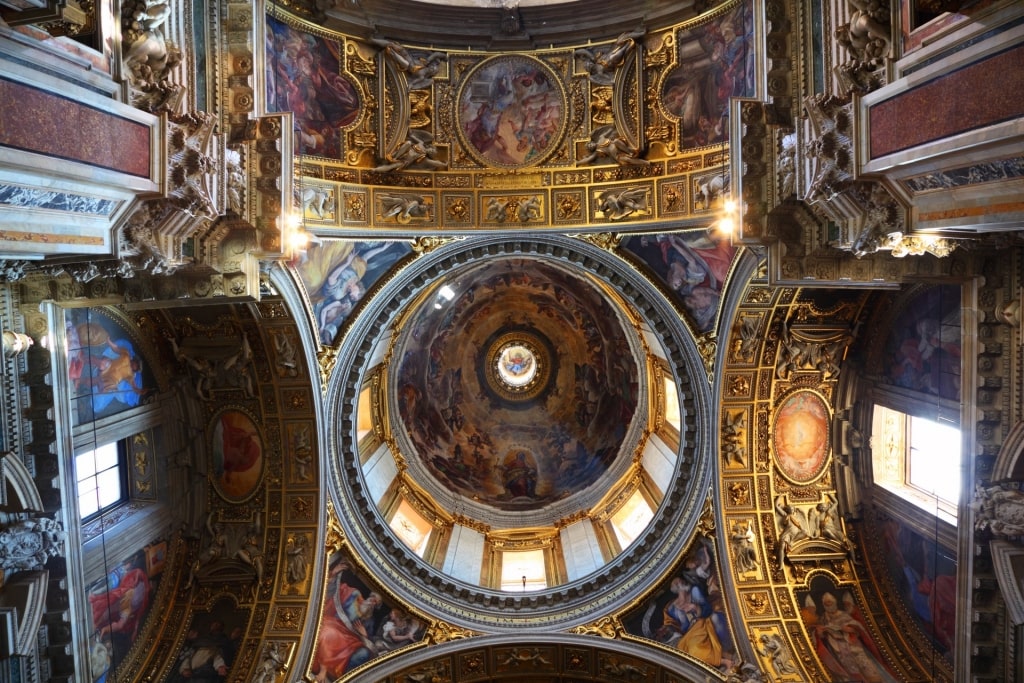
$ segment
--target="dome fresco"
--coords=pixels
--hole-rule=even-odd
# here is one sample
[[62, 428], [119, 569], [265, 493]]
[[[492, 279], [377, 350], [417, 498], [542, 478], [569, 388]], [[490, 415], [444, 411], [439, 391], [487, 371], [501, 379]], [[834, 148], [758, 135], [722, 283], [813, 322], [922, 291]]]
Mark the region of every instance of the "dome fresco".
[[607, 472], [620, 451], [628, 427], [637, 411], [639, 374], [626, 331], [612, 305], [594, 283], [544, 261], [502, 257], [452, 274], [439, 289], [423, 299], [409, 318], [399, 345], [394, 380], [399, 418], [422, 467], [443, 491], [501, 511], [534, 511], [588, 489]]

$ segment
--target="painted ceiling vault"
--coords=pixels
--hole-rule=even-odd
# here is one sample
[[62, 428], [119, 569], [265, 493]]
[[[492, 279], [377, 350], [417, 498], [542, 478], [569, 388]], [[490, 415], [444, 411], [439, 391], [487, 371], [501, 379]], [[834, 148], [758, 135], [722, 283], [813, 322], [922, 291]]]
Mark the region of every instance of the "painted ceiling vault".
[[1024, 163], [1021, 124], [1022, 4], [755, 0], [620, 3], [616, 0], [133, 0], [111, 3], [0, 1], [0, 313], [4, 346], [0, 384], [0, 681], [115, 683], [430, 683], [639, 681], [751, 683], [1021, 681], [1024, 613], [1021, 318]]

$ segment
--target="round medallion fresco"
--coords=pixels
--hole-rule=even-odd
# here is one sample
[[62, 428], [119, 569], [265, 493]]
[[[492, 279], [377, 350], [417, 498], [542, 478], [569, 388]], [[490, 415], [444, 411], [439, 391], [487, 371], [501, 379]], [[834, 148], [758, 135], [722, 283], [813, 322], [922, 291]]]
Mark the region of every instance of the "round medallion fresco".
[[497, 258], [453, 274], [444, 283], [455, 295], [437, 307], [430, 296], [409, 318], [396, 350], [397, 368], [393, 368], [398, 415], [409, 446], [419, 457], [406, 459], [434, 483], [423, 485], [444, 500], [455, 494], [498, 511], [538, 511], [590, 488], [615, 462], [637, 408], [640, 381], [637, 362], [619, 317], [595, 283], [538, 259]]
[[217, 492], [228, 501], [235, 502], [244, 501], [252, 495], [260, 481], [263, 470], [263, 440], [258, 427], [248, 413], [236, 409], [226, 409], [216, 416], [209, 427], [212, 443], [213, 462], [212, 481]]
[[550, 344], [533, 330], [519, 329], [514, 331], [495, 335], [487, 344], [483, 355], [481, 372], [484, 382], [484, 389], [494, 396], [509, 402], [523, 402], [532, 400], [546, 390], [552, 375], [554, 360]]
[[565, 127], [566, 99], [562, 85], [554, 71], [541, 61], [522, 55], [508, 55], [487, 59], [469, 72], [462, 85], [458, 98], [458, 131], [466, 148], [477, 161], [485, 165], [512, 168], [517, 168], [540, 163], [554, 151]]
[[821, 474], [828, 460], [830, 418], [828, 406], [818, 394], [808, 390], [800, 390], [787, 397], [776, 412], [773, 434], [773, 440], [777, 465], [785, 477], [795, 483], [803, 484], [811, 482]]

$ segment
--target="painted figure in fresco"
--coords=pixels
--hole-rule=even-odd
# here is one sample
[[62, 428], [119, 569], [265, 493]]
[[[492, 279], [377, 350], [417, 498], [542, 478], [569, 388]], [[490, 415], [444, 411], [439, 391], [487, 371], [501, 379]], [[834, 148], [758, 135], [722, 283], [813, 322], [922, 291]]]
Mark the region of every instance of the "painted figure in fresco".
[[99, 634], [101, 638], [109, 635], [113, 639], [118, 638], [122, 640], [122, 652], [127, 650], [126, 646], [133, 642], [149, 602], [150, 585], [149, 578], [145, 571], [135, 565], [133, 557], [124, 561], [120, 578], [116, 586], [105, 590], [90, 593], [89, 598], [93, 621], [93, 627]]
[[708, 331], [713, 324], [718, 310], [721, 292], [728, 274], [735, 251], [728, 238], [714, 236], [709, 230], [696, 232], [664, 234], [651, 237], [628, 238], [624, 243], [625, 248], [638, 256], [680, 297], [683, 306], [693, 319], [698, 331]]
[[673, 597], [661, 606], [661, 624], [655, 628], [649, 621], [654, 617], [653, 610], [658, 603], [652, 603], [648, 609], [641, 629], [642, 635], [670, 645], [712, 666], [726, 671], [735, 664], [735, 649], [725, 613], [724, 601], [714, 569], [713, 551], [711, 543], [702, 538], [698, 545], [685, 559], [683, 568], [670, 582], [668, 590]]
[[939, 547], [934, 541], [926, 539], [892, 519], [883, 522], [883, 536], [885, 544], [887, 563], [908, 607], [923, 626], [926, 633], [932, 634], [950, 657], [955, 633], [956, 609], [956, 583], [955, 568], [949, 559], [935, 556]]
[[332, 343], [341, 325], [365, 294], [368, 286], [404, 252], [398, 243], [387, 241], [378, 243], [328, 242], [307, 250], [298, 268], [307, 288], [320, 331], [321, 342]]
[[194, 627], [188, 631], [184, 648], [179, 656], [177, 667], [170, 679], [171, 683], [221, 683], [225, 680], [232, 663], [235, 645], [225, 631], [224, 622], [214, 619], [205, 630]]
[[220, 423], [221, 431], [221, 448], [223, 456], [221, 477], [225, 483], [230, 483], [233, 477], [250, 469], [258, 462], [262, 453], [262, 447], [258, 433], [253, 430], [251, 421], [246, 419], [238, 420], [236, 412], [229, 411], [222, 414]]
[[475, 73], [463, 91], [459, 104], [459, 119], [463, 134], [476, 151], [491, 163], [507, 166], [521, 165], [544, 153], [552, 143], [562, 123], [564, 106], [558, 90], [547, 73], [533, 65], [520, 62], [499, 60]]
[[884, 661], [865, 624], [843, 609], [839, 609], [838, 600], [830, 591], [820, 597], [821, 611], [813, 628], [816, 649], [821, 660], [833, 675], [849, 681], [862, 681], [866, 683], [895, 683], [898, 679], [884, 666]]
[[339, 158], [342, 153], [340, 131], [355, 122], [361, 105], [355, 87], [340, 74], [339, 46], [337, 42], [303, 33], [271, 17], [267, 17], [267, 110], [275, 112], [293, 111], [298, 152]]
[[360, 590], [344, 581], [341, 574], [350, 568], [348, 561], [337, 557], [330, 567], [322, 621], [312, 668], [316, 681], [328, 682], [337, 680], [346, 672], [375, 657], [378, 653], [377, 646], [370, 637], [375, 612], [382, 602], [379, 594], [370, 591], [365, 597]]
[[526, 451], [518, 450], [512, 458], [507, 459], [503, 467], [505, 488], [510, 497], [514, 498], [523, 497], [533, 498], [536, 494], [537, 474], [537, 468], [533, 463], [531, 457], [528, 461]]
[[109, 328], [99, 322], [97, 315], [92, 322], [75, 322], [86, 317], [69, 315], [66, 328], [68, 344], [68, 371], [74, 394], [87, 400], [92, 415], [81, 416], [82, 421], [112, 414], [140, 405], [152, 390], [145, 387], [142, 362], [131, 341], [122, 337], [114, 338]]
[[723, 653], [722, 644], [711, 620], [712, 612], [710, 603], [699, 587], [690, 584], [680, 577], [675, 577], [670, 584], [670, 590], [676, 597], [663, 609], [663, 624], [657, 633], [660, 641], [674, 645], [678, 649], [716, 667], [722, 665]]
[[395, 608], [390, 611], [387, 619], [381, 629], [380, 637], [376, 640], [377, 649], [382, 652], [416, 642], [419, 638], [422, 624], [403, 610]]
[[955, 400], [960, 399], [961, 332], [959, 287], [945, 285], [926, 290], [908, 302], [895, 324], [886, 345], [885, 367], [887, 375], [894, 384], [909, 389]]
[[755, 69], [751, 10], [749, 6], [741, 6], [715, 20], [695, 29], [690, 37], [680, 35], [680, 44], [690, 45], [694, 37], [701, 50], [696, 56], [681, 59], [679, 66], [668, 75], [662, 87], [662, 103], [666, 110], [680, 121], [682, 146], [691, 148], [718, 143], [725, 140], [728, 134], [728, 106], [730, 98], [754, 95], [755, 89]]
[[155, 588], [144, 568], [145, 560], [140, 552], [125, 559], [120, 566], [98, 582], [87, 595], [92, 618], [93, 635], [89, 653], [90, 669], [93, 681], [104, 681], [109, 670], [117, 667], [127, 654], [135, 642], [150, 605], [150, 599]]

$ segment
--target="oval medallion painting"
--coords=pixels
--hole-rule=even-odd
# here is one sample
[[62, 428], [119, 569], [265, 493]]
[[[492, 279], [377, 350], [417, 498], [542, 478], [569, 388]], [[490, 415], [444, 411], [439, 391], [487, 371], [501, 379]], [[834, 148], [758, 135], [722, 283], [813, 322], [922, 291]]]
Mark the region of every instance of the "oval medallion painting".
[[539, 163], [552, 153], [561, 137], [565, 122], [565, 95], [555, 72], [541, 61], [526, 56], [515, 55], [494, 57], [483, 62], [468, 74], [459, 94], [458, 126], [463, 142], [472, 156], [483, 165], [516, 168]]
[[263, 442], [258, 427], [247, 413], [234, 409], [227, 409], [215, 417], [211, 425], [212, 436], [213, 470], [211, 474], [214, 485], [220, 495], [230, 502], [241, 502], [253, 494], [261, 478], [263, 469]]
[[803, 484], [811, 482], [821, 474], [827, 461], [829, 442], [829, 414], [828, 407], [819, 395], [811, 391], [801, 390], [792, 394], [784, 400], [775, 417], [773, 439], [777, 464], [785, 477], [795, 483]]

